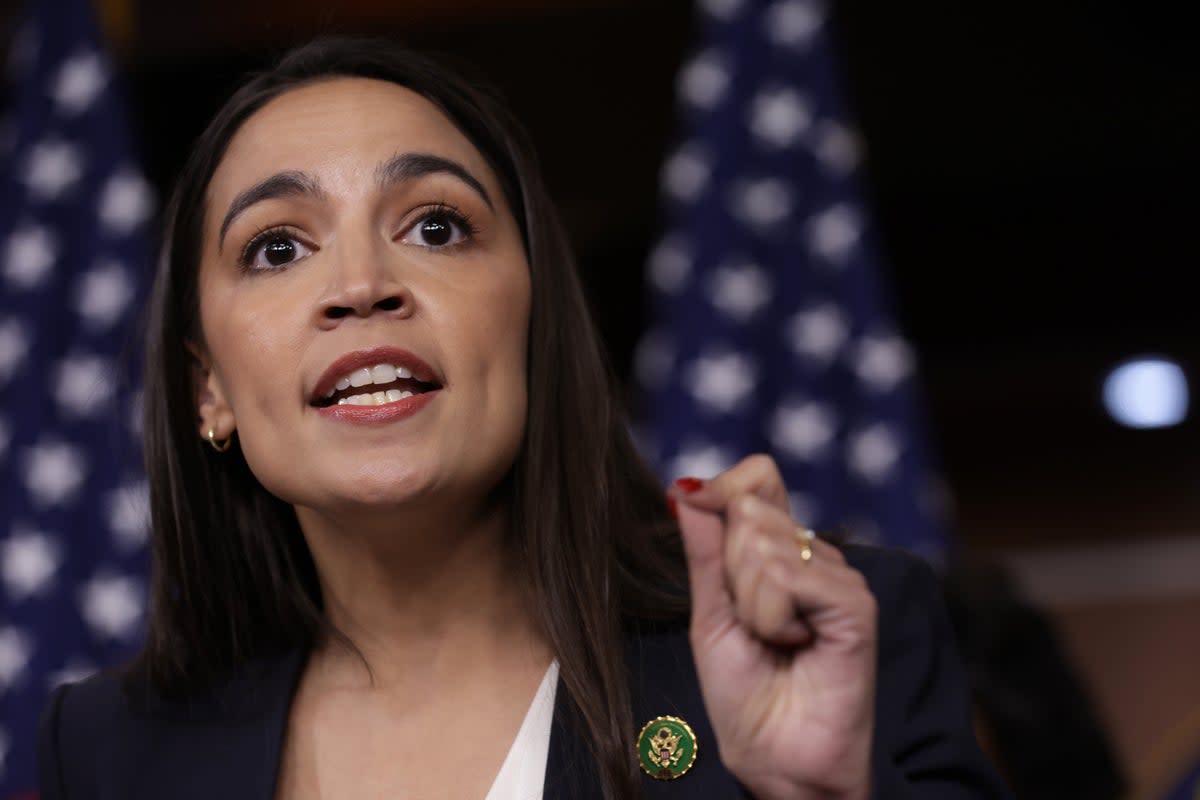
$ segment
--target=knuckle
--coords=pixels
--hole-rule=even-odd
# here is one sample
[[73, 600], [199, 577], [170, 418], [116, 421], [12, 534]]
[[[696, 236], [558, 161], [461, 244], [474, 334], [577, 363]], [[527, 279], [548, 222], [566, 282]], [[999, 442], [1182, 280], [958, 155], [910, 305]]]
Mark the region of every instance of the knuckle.
[[753, 518], [760, 512], [762, 504], [760, 500], [752, 494], [747, 493], [741, 495], [735, 499], [734, 506], [737, 512], [747, 518]]
[[747, 457], [746, 462], [748, 466], [748, 470], [761, 477], [769, 480], [780, 481], [780, 473], [776, 463], [770, 455], [763, 453], [757, 453]]

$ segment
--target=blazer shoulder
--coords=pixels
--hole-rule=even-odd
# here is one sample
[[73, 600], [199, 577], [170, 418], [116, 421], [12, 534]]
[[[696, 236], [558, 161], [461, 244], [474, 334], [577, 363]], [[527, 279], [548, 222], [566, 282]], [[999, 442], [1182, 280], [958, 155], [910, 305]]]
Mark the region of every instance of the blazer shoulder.
[[176, 697], [160, 694], [143, 670], [133, 665], [108, 671], [78, 683], [59, 687], [52, 695], [42, 715], [39, 734], [39, 771], [43, 800], [146, 800], [169, 797], [181, 800], [216, 797], [241, 798], [270, 796], [290, 699], [305, 655], [301, 650], [282, 655], [263, 657], [244, 664], [219, 680]]
[[853, 543], [840, 546], [848, 564], [863, 574], [872, 590], [877, 596], [903, 590], [913, 581], [934, 585], [938, 579], [929, 563], [910, 552], [894, 548]]
[[42, 800], [58, 800], [69, 797], [73, 800], [92, 797], [91, 787], [96, 785], [95, 767], [102, 743], [124, 728], [128, 710], [123, 689], [123, 670], [110, 669], [78, 682], [60, 685], [51, 694], [41, 714], [38, 733], [38, 766]]
[[862, 572], [876, 600], [879, 615], [877, 681], [874, 757], [875, 797], [888, 798], [929, 792], [941, 800], [992, 800], [1009, 797], [1008, 791], [975, 742], [967, 677], [960, 661], [937, 574], [927, 562], [910, 553], [886, 548], [850, 545], [844, 549], [849, 564]]

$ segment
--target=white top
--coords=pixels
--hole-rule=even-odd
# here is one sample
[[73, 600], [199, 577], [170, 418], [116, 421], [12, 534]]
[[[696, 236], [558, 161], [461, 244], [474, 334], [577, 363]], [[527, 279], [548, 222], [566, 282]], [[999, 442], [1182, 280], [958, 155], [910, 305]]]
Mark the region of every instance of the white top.
[[522, 724], [485, 800], [542, 800], [559, 669], [557, 659], [548, 668], [536, 692]]

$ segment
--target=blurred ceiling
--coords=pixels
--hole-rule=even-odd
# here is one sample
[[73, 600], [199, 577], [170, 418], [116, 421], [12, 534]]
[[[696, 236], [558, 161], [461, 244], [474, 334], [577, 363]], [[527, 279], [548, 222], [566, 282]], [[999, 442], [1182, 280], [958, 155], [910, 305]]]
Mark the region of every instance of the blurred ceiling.
[[[1200, 516], [1197, 421], [1150, 433], [1119, 429], [1101, 411], [1098, 388], [1107, 368], [1129, 355], [1156, 351], [1177, 357], [1200, 389], [1200, 335], [1190, 274], [1200, 267], [1192, 241], [1200, 205], [1200, 52], [1181, 10], [1167, 4], [958, 3], [934, 0], [892, 3], [840, 0], [833, 23], [844, 55], [847, 90], [867, 146], [869, 191], [884, 237], [898, 313], [920, 356], [931, 417], [964, 532], [982, 545], [1195, 530]], [[321, 32], [384, 34], [473, 65], [503, 90], [533, 135], [579, 251], [597, 312], [619, 370], [626, 372], [643, 313], [642, 263], [655, 231], [658, 164], [673, 138], [673, 79], [692, 39], [692, 2], [508, 0], [236, 0], [106, 0], [103, 4], [126, 68], [148, 170], [164, 192], [193, 138], [242, 73], [264, 63], [283, 48]]]

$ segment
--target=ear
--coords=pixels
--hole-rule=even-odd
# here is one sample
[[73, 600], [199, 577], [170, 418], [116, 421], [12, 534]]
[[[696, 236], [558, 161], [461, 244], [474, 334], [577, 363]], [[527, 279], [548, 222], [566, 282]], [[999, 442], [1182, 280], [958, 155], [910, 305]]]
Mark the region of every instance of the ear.
[[228, 439], [237, 427], [232, 409], [205, 347], [189, 340], [185, 344], [192, 357], [191, 372], [194, 403], [197, 414], [200, 436], [207, 441], [209, 430], [213, 431], [213, 438], [220, 440]]

